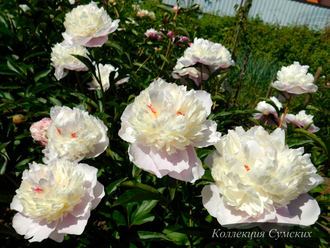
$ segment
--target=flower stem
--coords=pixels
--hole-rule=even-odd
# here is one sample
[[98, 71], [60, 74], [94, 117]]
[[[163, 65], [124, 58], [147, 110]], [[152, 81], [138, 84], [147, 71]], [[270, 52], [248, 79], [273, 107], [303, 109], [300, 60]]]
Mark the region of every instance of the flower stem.
[[284, 121], [286, 115], [289, 111], [290, 104], [291, 102], [291, 98], [292, 94], [288, 94], [290, 95], [289, 98], [288, 103], [282, 118], [280, 124], [279, 123], [279, 127], [280, 129]]
[[78, 83], [81, 93], [84, 94], [84, 92], [80, 79], [79, 79], [77, 71], [75, 71], [75, 73]]

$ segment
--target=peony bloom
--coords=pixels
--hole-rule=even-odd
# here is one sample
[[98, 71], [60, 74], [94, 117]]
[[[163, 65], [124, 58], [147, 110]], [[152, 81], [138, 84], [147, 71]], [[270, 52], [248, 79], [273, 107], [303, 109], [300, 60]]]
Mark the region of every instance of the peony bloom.
[[175, 6], [171, 9], [175, 12], [176, 12], [180, 10], [180, 7], [176, 6]]
[[147, 37], [151, 39], [155, 39], [160, 40], [162, 38], [159, 34], [158, 36], [158, 31], [154, 30], [156, 29], [150, 28], [152, 29], [149, 29], [144, 33]]
[[[118, 76], [118, 71], [117, 73], [118, 67], [116, 70], [111, 64], [107, 64], [105, 65], [99, 64], [99, 68], [101, 76], [101, 80], [103, 88], [104, 91], [108, 90], [110, 87], [109, 77], [111, 72], [115, 71], [116, 72], [114, 78], [116, 79]], [[89, 90], [93, 90], [97, 89], [101, 90], [101, 87], [94, 75], [92, 76], [93, 80], [93, 81], [87, 84], [90, 86]], [[117, 82], [116, 83], [115, 85], [119, 85], [124, 83], [128, 81], [129, 79], [129, 77], [125, 77]], [[98, 78], [100, 77], [97, 69], [95, 66], [95, 71]]]
[[166, 175], [180, 180], [194, 182], [203, 176], [204, 172], [201, 161], [197, 156], [194, 147], [205, 147], [214, 144], [219, 140], [220, 134], [216, 132], [217, 125], [214, 121], [206, 120], [211, 111], [212, 101], [210, 95], [204, 91], [187, 91], [185, 86], [179, 86], [175, 84], [165, 82], [163, 79], [156, 79], [148, 88], [143, 91], [135, 99], [135, 101], [126, 108], [121, 118], [122, 125], [118, 135], [124, 140], [130, 143], [129, 152], [130, 160], [138, 167], [155, 175], [160, 178]]
[[45, 147], [47, 145], [48, 141], [48, 139], [46, 133], [48, 128], [52, 121], [52, 119], [48, 118], [43, 118], [43, 119], [39, 121], [32, 124], [30, 128], [31, 135], [34, 140], [38, 142], [43, 146]]
[[223, 136], [216, 146], [217, 151], [207, 157], [205, 163], [210, 167], [215, 183], [204, 187], [202, 192], [203, 204], [210, 214], [217, 219], [220, 225], [234, 227], [250, 227], [260, 225], [263, 229], [262, 223], [272, 223], [307, 226], [314, 224], [320, 213], [318, 202], [306, 193], [324, 181], [322, 177], [316, 174], [317, 170], [311, 162], [309, 154], [303, 154], [305, 149], [289, 149], [285, 142], [285, 131], [279, 128], [270, 134], [259, 125], [246, 131], [241, 127], [228, 131], [228, 135]]
[[[257, 113], [253, 114], [253, 118], [257, 120], [262, 123], [265, 123], [267, 120], [267, 124], [274, 125], [278, 125], [280, 122], [280, 120], [276, 111], [274, 107], [266, 102], [267, 101], [262, 101], [257, 104], [256, 110], [260, 111], [262, 113]], [[281, 103], [277, 98], [273, 96], [269, 99], [272, 100], [278, 108], [279, 110], [283, 107]]]
[[282, 66], [281, 70], [277, 72], [277, 78], [278, 80], [273, 83], [272, 82], [272, 86], [277, 89], [288, 93], [295, 94], [312, 93], [317, 91], [318, 87], [313, 83], [314, 79], [313, 75], [307, 72], [309, 66], [305, 65], [301, 66], [299, 62], [293, 62], [295, 63], [287, 67]]
[[[195, 38], [194, 41], [189, 48], [185, 49], [184, 56], [180, 58], [180, 62], [185, 66], [190, 66], [194, 65], [198, 63], [202, 64], [208, 67], [211, 73], [219, 69], [223, 68], [227, 68], [230, 66], [234, 66], [235, 62], [231, 59], [231, 55], [229, 51], [223, 46], [219, 43], [214, 43], [210, 41], [203, 39]], [[204, 70], [208, 72], [208, 68]]]
[[76, 55], [80, 55], [85, 57], [88, 58], [86, 54], [89, 54], [88, 50], [85, 47], [81, 46], [77, 46], [69, 47], [66, 42], [61, 42], [63, 43], [57, 43], [52, 49], [51, 57], [52, 65], [55, 69], [55, 74], [54, 74], [57, 80], [59, 80], [64, 77], [68, 74], [68, 70], [82, 71], [86, 71], [88, 70], [87, 66], [78, 59], [73, 56], [72, 55], [72, 54]]
[[[297, 114], [298, 115], [288, 114], [286, 115], [282, 126], [285, 131], [287, 127], [287, 123], [292, 123], [294, 128], [296, 127], [301, 128], [303, 128], [311, 123], [313, 123], [313, 115], [307, 115], [304, 109]], [[314, 133], [319, 131], [321, 129], [312, 124], [307, 130]]]
[[[184, 65], [178, 60], [176, 65], [173, 69], [172, 76], [174, 79], [180, 79], [180, 82], [184, 84], [187, 84], [187, 80], [186, 82], [185, 78], [187, 76], [195, 82], [197, 86], [201, 83], [202, 79], [201, 74], [201, 72], [194, 67], [184, 67]], [[207, 80], [209, 76], [208, 75], [207, 73], [203, 73], [203, 80]]]
[[109, 141], [107, 134], [107, 128], [101, 120], [88, 114], [88, 112], [75, 108], [71, 109], [68, 107], [55, 106], [51, 108], [50, 114], [52, 121], [47, 131], [48, 143], [46, 147], [43, 151], [46, 157], [43, 162], [47, 163], [56, 158], [62, 158], [71, 161], [79, 161], [86, 157], [88, 158], [97, 156], [104, 152], [108, 145]]
[[99, 47], [103, 45], [108, 39], [108, 35], [113, 32], [118, 28], [119, 19], [112, 21], [112, 20], [107, 13], [103, 8], [104, 7], [98, 8], [95, 2], [91, 2], [90, 4], [86, 5], [82, 5], [75, 8], [70, 12], [66, 14], [64, 23], [63, 23], [66, 30], [62, 35], [66, 41], [70, 46], [75, 46], [82, 45], [88, 47]]
[[73, 234], [78, 235], [82, 234], [90, 216], [90, 211], [96, 207], [104, 196], [104, 188], [97, 180], [97, 169], [86, 164], [73, 163], [63, 160], [57, 160], [48, 165], [38, 164], [34, 162], [29, 166], [29, 170], [24, 171], [22, 177], [22, 182], [14, 197], [10, 208], [19, 212], [13, 217], [13, 226], [17, 233], [23, 236], [31, 242], [39, 242], [47, 238], [50, 238], [61, 243], [67, 234]]

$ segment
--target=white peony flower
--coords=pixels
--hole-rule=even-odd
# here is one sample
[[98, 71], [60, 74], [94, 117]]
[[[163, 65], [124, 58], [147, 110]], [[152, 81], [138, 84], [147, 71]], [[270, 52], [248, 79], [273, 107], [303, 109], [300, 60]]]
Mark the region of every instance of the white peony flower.
[[143, 10], [139, 9], [137, 13], [137, 15], [139, 18], [148, 17], [152, 20], [155, 20], [155, 13], [151, 11], [150, 13], [148, 10], [141, 9]]
[[88, 70], [87, 66], [78, 59], [73, 56], [72, 55], [72, 54], [76, 55], [80, 55], [85, 57], [88, 58], [86, 54], [89, 54], [88, 50], [85, 47], [81, 46], [76, 46], [70, 47], [65, 43], [67, 42], [63, 42], [61, 43], [57, 43], [52, 49], [51, 57], [52, 65], [55, 69], [55, 74], [54, 74], [57, 80], [59, 80], [64, 77], [68, 74], [68, 70], [82, 71], [86, 71]]
[[[116, 70], [111, 64], [107, 64], [105, 65], [99, 64], [99, 68], [101, 76], [101, 80], [103, 88], [104, 91], [108, 90], [110, 87], [109, 77], [111, 72], [114, 71], [116, 72], [114, 78], [117, 78], [118, 76], [118, 71], [117, 73], [118, 67]], [[92, 76], [93, 80], [93, 81], [87, 84], [90, 86], [89, 90], [93, 90], [97, 89], [101, 90], [101, 87], [94, 75]], [[129, 77], [125, 77], [117, 82], [116, 83], [115, 85], [119, 85], [124, 83], [128, 81], [129, 79]], [[100, 76], [97, 67], [95, 67], [95, 71], [96, 75], [99, 79]]]
[[144, 33], [148, 38], [160, 40], [162, 38], [160, 37], [162, 36], [158, 35], [158, 31], [152, 28], [150, 29], [149, 29]]
[[[194, 67], [184, 67], [184, 65], [180, 62], [180, 58], [177, 62], [176, 66], [173, 68], [172, 77], [176, 79], [180, 79], [181, 83], [187, 84], [186, 79], [185, 81], [185, 76], [187, 76], [195, 82], [197, 86], [201, 83], [202, 79], [201, 74], [201, 72]], [[207, 80], [209, 76], [208, 75], [207, 73], [203, 73], [203, 80]]]
[[201, 161], [196, 155], [194, 147], [203, 147], [211, 145], [215, 143], [219, 140], [220, 134], [216, 132], [217, 125], [214, 121], [206, 120], [211, 111], [212, 101], [210, 95], [204, 91], [187, 91], [185, 86], [180, 86], [166, 82], [162, 79], [156, 79], [148, 88], [143, 91], [135, 99], [135, 101], [126, 108], [121, 118], [122, 125], [118, 135], [124, 140], [131, 143], [129, 147], [129, 155], [131, 160], [136, 166], [153, 174], [160, 178], [167, 175], [177, 179], [186, 181], [193, 182], [202, 177], [204, 171]]
[[[311, 123], [313, 123], [313, 115], [307, 115], [304, 109], [297, 114], [298, 115], [288, 114], [286, 115], [282, 126], [285, 131], [287, 127], [287, 123], [291, 123], [293, 124], [293, 128], [297, 127], [299, 128], [303, 128]], [[321, 129], [312, 124], [307, 130], [314, 133], [319, 131]]]
[[[219, 43], [214, 43], [210, 41], [203, 39], [199, 38], [195, 38], [193, 42], [190, 47], [185, 50], [184, 55], [180, 60], [180, 61], [185, 67], [189, 66], [197, 64], [195, 63], [200, 63], [208, 67], [211, 73], [218, 69], [223, 68], [227, 68], [230, 66], [234, 66], [235, 62], [231, 59], [231, 55], [229, 51], [223, 46]], [[205, 72], [209, 72], [208, 69], [205, 69]]]
[[48, 138], [46, 134], [48, 128], [52, 121], [52, 119], [48, 118], [43, 118], [43, 119], [39, 121], [32, 124], [30, 128], [31, 135], [35, 141], [39, 142], [41, 145], [45, 147], [46, 146], [48, 142]]
[[30, 165], [30, 169], [23, 172], [21, 185], [17, 190], [12, 202], [10, 208], [19, 212], [13, 217], [13, 228], [31, 242], [41, 241], [49, 237], [58, 242], [62, 242], [64, 237], [68, 234], [80, 235], [84, 230], [90, 215], [90, 211], [96, 207], [104, 196], [104, 188], [97, 180], [97, 169], [86, 164], [73, 163], [63, 160], [57, 160], [48, 165], [38, 164], [34, 162]]
[[104, 152], [108, 145], [109, 141], [107, 134], [107, 128], [101, 120], [95, 117], [90, 115], [86, 112], [76, 108], [71, 109], [65, 106], [61, 107], [55, 106], [51, 108], [50, 114], [52, 122], [47, 131], [48, 143], [45, 150], [42, 150], [46, 157], [43, 161], [47, 163], [56, 158], [62, 158], [71, 161], [79, 161], [86, 157], [88, 158], [95, 157]]
[[[259, 121], [260, 122], [265, 123], [267, 120], [267, 124], [274, 125], [278, 125], [280, 122], [280, 120], [276, 111], [274, 107], [266, 102], [267, 101], [262, 101], [257, 104], [256, 110], [260, 111], [262, 113], [257, 113], [253, 114], [253, 118]], [[270, 100], [272, 100], [278, 108], [279, 110], [283, 107], [281, 103], [277, 98], [273, 96], [274, 97], [270, 97]], [[271, 114], [272, 116], [272, 117], [270, 116]]]
[[293, 62], [295, 63], [287, 67], [282, 66], [281, 70], [277, 72], [277, 78], [278, 80], [273, 83], [272, 82], [272, 86], [277, 89], [288, 93], [295, 94], [312, 93], [317, 91], [318, 87], [313, 83], [314, 79], [313, 75], [307, 72], [309, 66], [305, 65], [301, 66], [299, 62]]
[[70, 46], [75, 46], [82, 45], [88, 47], [99, 47], [103, 45], [108, 39], [108, 35], [113, 32], [118, 28], [119, 19], [113, 21], [107, 13], [103, 8], [104, 7], [99, 8], [95, 2], [91, 2], [90, 4], [86, 5], [80, 5], [75, 8], [70, 12], [66, 14], [64, 23], [63, 24], [66, 30], [62, 35], [66, 41]]
[[309, 225], [314, 224], [320, 213], [318, 202], [306, 193], [324, 181], [322, 177], [316, 174], [317, 170], [311, 162], [309, 154], [303, 154], [304, 148], [290, 149], [285, 144], [285, 131], [279, 128], [269, 135], [260, 125], [246, 131], [241, 127], [228, 131], [228, 135], [223, 136], [216, 146], [217, 151], [207, 157], [205, 163], [210, 167], [215, 183], [204, 187], [202, 194], [204, 206], [212, 216], [216, 217], [221, 225], [235, 227], [259, 225], [266, 222], [298, 225]]

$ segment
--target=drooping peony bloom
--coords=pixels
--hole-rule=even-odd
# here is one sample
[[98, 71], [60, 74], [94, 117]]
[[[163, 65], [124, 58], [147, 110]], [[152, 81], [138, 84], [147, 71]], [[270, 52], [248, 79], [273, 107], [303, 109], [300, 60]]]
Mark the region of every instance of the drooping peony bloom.
[[118, 135], [124, 140], [130, 143], [129, 152], [130, 160], [138, 167], [155, 175], [160, 178], [166, 175], [180, 180], [193, 182], [202, 177], [204, 171], [201, 161], [197, 156], [194, 147], [203, 147], [211, 145], [215, 143], [219, 140], [220, 134], [216, 132], [217, 125], [214, 121], [206, 120], [211, 111], [212, 101], [210, 95], [204, 91], [187, 91], [185, 86], [179, 86], [175, 84], [165, 82], [163, 79], [156, 79], [148, 88], [143, 91], [135, 99], [135, 101], [126, 108], [121, 118], [122, 125]]
[[[219, 43], [214, 43], [210, 41], [203, 39], [199, 38], [195, 38], [194, 41], [189, 48], [185, 49], [184, 56], [180, 58], [180, 62], [185, 66], [190, 66], [194, 65], [198, 63], [202, 64], [208, 67], [211, 73], [218, 69], [223, 68], [227, 68], [235, 65], [235, 62], [231, 59], [231, 55], [229, 51], [223, 46]], [[206, 69], [207, 73], [209, 71]]]
[[[184, 67], [184, 66], [178, 59], [176, 66], [173, 68], [172, 77], [176, 79], [180, 79], [180, 82], [184, 84], [187, 84], [187, 81], [185, 80], [186, 76], [191, 79], [195, 82], [197, 86], [201, 83], [202, 79], [201, 72], [194, 67]], [[208, 75], [207, 73], [203, 73], [203, 80], [207, 80], [209, 76]]]
[[[267, 101], [262, 101], [257, 104], [256, 110], [260, 111], [262, 113], [257, 113], [253, 114], [253, 118], [257, 120], [262, 123], [265, 123], [267, 120], [267, 124], [274, 125], [278, 125], [280, 122], [280, 120], [276, 111], [274, 107], [266, 102]], [[270, 98], [278, 108], [279, 110], [283, 107], [281, 103], [275, 96], [271, 97]]]
[[70, 12], [66, 14], [64, 23], [63, 24], [66, 30], [62, 35], [66, 41], [70, 46], [75, 46], [82, 45], [88, 47], [99, 47], [103, 45], [108, 39], [108, 35], [113, 32], [118, 28], [119, 19], [113, 21], [107, 13], [103, 8], [104, 7], [98, 8], [95, 2], [91, 2], [90, 4], [86, 5], [81, 5], [75, 8]]
[[279, 128], [270, 134], [260, 126], [256, 126], [245, 132], [242, 127], [238, 127], [234, 130], [229, 130], [227, 135], [223, 136], [216, 146], [217, 151], [207, 157], [205, 163], [210, 167], [215, 183], [204, 187], [202, 192], [203, 204], [210, 214], [217, 219], [221, 225], [232, 227], [251, 227], [257, 225], [264, 227], [262, 223], [278, 223], [307, 226], [314, 224], [320, 213], [318, 202], [306, 193], [324, 181], [322, 177], [316, 174], [317, 170], [311, 162], [309, 154], [304, 154], [304, 148], [289, 149], [285, 142], [285, 131]]
[[22, 182], [14, 197], [10, 208], [19, 212], [13, 217], [13, 226], [17, 233], [23, 236], [31, 242], [39, 242], [47, 238], [50, 238], [58, 242], [62, 242], [64, 237], [68, 234], [73, 234], [78, 235], [82, 234], [90, 216], [90, 211], [96, 207], [104, 196], [104, 188], [97, 180], [97, 168], [84, 164], [73, 163], [64, 160], [55, 160], [49, 165], [38, 164], [34, 162], [29, 166], [29, 170], [24, 171], [22, 177]]
[[299, 62], [293, 62], [295, 63], [287, 67], [282, 66], [281, 70], [277, 72], [277, 78], [278, 80], [273, 83], [272, 82], [272, 86], [277, 89], [288, 93], [295, 94], [312, 93], [317, 91], [318, 87], [313, 83], [314, 79], [313, 75], [307, 72], [309, 66], [305, 65], [301, 66]]
[[[303, 128], [311, 123], [313, 123], [313, 115], [307, 115], [304, 109], [297, 114], [298, 115], [288, 114], [286, 115], [282, 126], [285, 131], [287, 127], [287, 123], [291, 123], [293, 124], [293, 128], [297, 127], [299, 128]], [[321, 129], [312, 124], [311, 125], [307, 130], [314, 133], [319, 131]]]
[[147, 37], [151, 39], [155, 39], [159, 40], [162, 38], [160, 37], [162, 36], [158, 35], [158, 31], [152, 28], [150, 29], [149, 29], [144, 33]]
[[32, 124], [30, 128], [31, 135], [34, 140], [38, 142], [43, 146], [45, 147], [47, 145], [48, 141], [48, 139], [46, 133], [48, 128], [52, 121], [52, 119], [48, 118], [43, 118], [43, 119], [39, 121]]
[[64, 77], [68, 74], [68, 70], [81, 71], [87, 71], [88, 67], [78, 59], [73, 56], [72, 55], [72, 54], [76, 55], [80, 55], [85, 57], [88, 58], [87, 54], [89, 54], [88, 50], [85, 47], [81, 46], [74, 46], [72, 47], [68, 46], [66, 42], [61, 42], [63, 43], [57, 43], [52, 49], [51, 58], [52, 64], [51, 64], [55, 69], [55, 74], [54, 74], [57, 80], [59, 80]]
[[71, 109], [65, 106], [61, 107], [59, 106], [55, 106], [51, 108], [50, 114], [52, 121], [47, 131], [48, 143], [46, 147], [43, 151], [46, 157], [42, 160], [47, 163], [56, 158], [62, 158], [71, 161], [80, 161], [85, 157], [89, 158], [98, 156], [99, 155], [106, 150], [109, 142], [107, 135], [107, 128], [101, 120], [88, 114], [88, 112], [75, 108]]
[[[104, 91], [108, 90], [110, 87], [109, 77], [111, 72], [115, 71], [116, 72], [114, 78], [116, 79], [118, 76], [119, 75], [117, 71], [118, 69], [114, 68], [111, 64], [107, 64], [105, 65], [99, 64], [99, 68], [101, 77], [101, 80], [103, 88]], [[89, 90], [93, 90], [97, 89], [101, 90], [101, 87], [94, 75], [92, 76], [93, 80], [93, 81], [87, 84], [90, 86]], [[128, 81], [130, 77], [126, 77], [122, 79], [115, 83], [115, 85], [119, 85], [124, 83]], [[100, 78], [99, 73], [97, 68], [95, 66], [95, 72], [97, 77]]]

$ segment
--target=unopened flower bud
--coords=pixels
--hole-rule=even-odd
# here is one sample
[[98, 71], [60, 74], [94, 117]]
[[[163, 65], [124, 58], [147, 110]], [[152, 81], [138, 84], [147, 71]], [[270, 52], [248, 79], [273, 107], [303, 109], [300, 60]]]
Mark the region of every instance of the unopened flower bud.
[[18, 124], [26, 121], [27, 117], [23, 116], [25, 115], [19, 114], [17, 115], [15, 115], [12, 120], [13, 120], [13, 123]]

